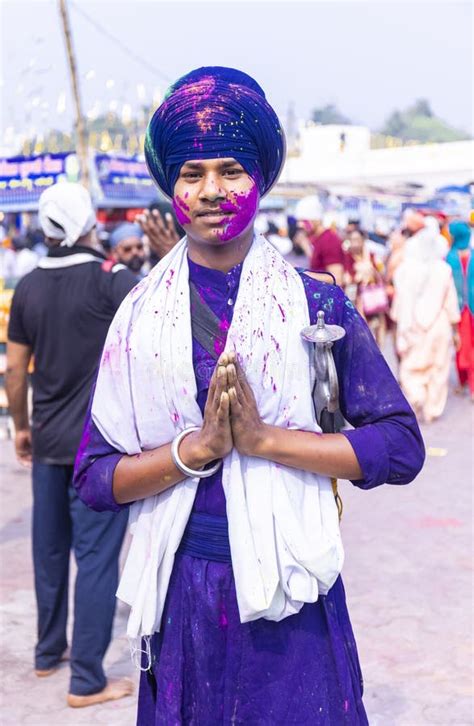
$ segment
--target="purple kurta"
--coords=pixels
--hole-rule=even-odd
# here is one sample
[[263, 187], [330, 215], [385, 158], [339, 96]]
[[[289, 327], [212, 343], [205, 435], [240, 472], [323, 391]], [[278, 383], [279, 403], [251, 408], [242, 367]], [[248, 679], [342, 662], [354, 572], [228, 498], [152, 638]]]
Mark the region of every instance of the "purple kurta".
[[[347, 611], [343, 586], [340, 577], [326, 597], [320, 597], [317, 603], [305, 605], [300, 612], [277, 623], [262, 619], [246, 624], [240, 624], [231, 564], [177, 554], [167, 597], [161, 631], [152, 638], [152, 670], [141, 675], [137, 726], [188, 724], [211, 726], [218, 724], [309, 724], [316, 726], [362, 725], [368, 723], [362, 702], [362, 680], [355, 643]], [[410, 482], [421, 468], [424, 457], [423, 443], [415, 418], [365, 324], [339, 288], [315, 280], [302, 273], [312, 324], [321, 308], [325, 311], [326, 322], [343, 325], [347, 336], [333, 346], [340, 387], [341, 410], [355, 430], [343, 432], [352, 445], [363, 472], [363, 480], [352, 482], [365, 490], [385, 483], [402, 484]], [[121, 456], [101, 437], [89, 414], [76, 463], [75, 485], [82, 499], [95, 510], [120, 510], [112, 489], [114, 469]], [[220, 320], [224, 338], [231, 321], [240, 278], [241, 264], [226, 274], [189, 262], [190, 278]], [[223, 517], [227, 516], [220, 472], [200, 482], [192, 511]], [[198, 392], [198, 403], [203, 411], [215, 360], [193, 340], [193, 360]]]

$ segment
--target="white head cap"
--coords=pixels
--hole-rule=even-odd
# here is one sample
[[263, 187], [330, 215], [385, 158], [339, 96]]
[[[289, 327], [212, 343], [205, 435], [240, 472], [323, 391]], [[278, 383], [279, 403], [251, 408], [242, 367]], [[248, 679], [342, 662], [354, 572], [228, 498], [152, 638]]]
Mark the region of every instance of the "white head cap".
[[294, 213], [294, 217], [298, 220], [318, 221], [322, 219], [323, 213], [323, 209], [318, 197], [315, 194], [310, 196], [307, 196], [298, 201]]
[[50, 187], [43, 192], [39, 200], [39, 222], [46, 237], [60, 241], [61, 245], [71, 247], [77, 242], [79, 238], [87, 234], [96, 225], [96, 216], [89, 193], [81, 184], [69, 182], [60, 182]]

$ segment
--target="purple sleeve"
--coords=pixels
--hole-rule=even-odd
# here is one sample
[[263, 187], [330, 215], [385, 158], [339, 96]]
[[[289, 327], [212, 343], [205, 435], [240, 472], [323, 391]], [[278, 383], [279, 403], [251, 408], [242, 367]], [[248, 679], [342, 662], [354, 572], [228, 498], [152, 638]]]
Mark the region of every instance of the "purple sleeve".
[[89, 507], [97, 511], [119, 511], [129, 505], [122, 505], [116, 502], [113, 493], [113, 479], [115, 468], [122, 456], [119, 452], [110, 445], [103, 437], [93, 421], [91, 414], [91, 406], [89, 406], [80, 446], [76, 457], [73, 484], [81, 500]]
[[365, 322], [339, 288], [312, 280], [310, 284], [304, 280], [309, 304], [311, 322], [315, 323], [318, 310], [325, 309], [327, 322], [342, 325], [346, 332], [345, 337], [334, 345], [334, 356], [340, 388], [340, 403], [342, 414], [355, 429], [342, 432], [352, 445], [363, 473], [363, 479], [352, 482], [358, 487], [369, 489], [385, 483], [394, 484], [406, 484], [412, 481], [423, 467], [425, 453], [423, 441], [414, 413], [403, 395], [399, 386], [378, 348], [372, 335]]

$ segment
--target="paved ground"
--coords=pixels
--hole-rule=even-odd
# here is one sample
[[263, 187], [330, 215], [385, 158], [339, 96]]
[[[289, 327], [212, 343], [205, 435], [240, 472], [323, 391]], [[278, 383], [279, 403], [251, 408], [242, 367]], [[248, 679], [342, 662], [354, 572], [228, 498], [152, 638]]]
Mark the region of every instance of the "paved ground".
[[[343, 530], [346, 551], [345, 584], [366, 683], [365, 699], [371, 726], [470, 726], [474, 723], [471, 686], [472, 600], [471, 588], [472, 540], [472, 411], [469, 401], [452, 396], [443, 419], [424, 430], [426, 444], [432, 454], [417, 481], [407, 487], [385, 487], [364, 493], [343, 482], [341, 486], [345, 507]], [[35, 615], [29, 535], [31, 502], [28, 474], [15, 464], [9, 441], [0, 443], [0, 540], [2, 648], [0, 652], [2, 715], [2, 725], [66, 726], [85, 723], [112, 726], [132, 726], [135, 722], [135, 697], [75, 712], [64, 706], [69, 677], [67, 666], [50, 679], [39, 681], [32, 673], [32, 647], [35, 631]], [[106, 660], [108, 674], [134, 676], [124, 635], [126, 611], [119, 606], [114, 640]]]

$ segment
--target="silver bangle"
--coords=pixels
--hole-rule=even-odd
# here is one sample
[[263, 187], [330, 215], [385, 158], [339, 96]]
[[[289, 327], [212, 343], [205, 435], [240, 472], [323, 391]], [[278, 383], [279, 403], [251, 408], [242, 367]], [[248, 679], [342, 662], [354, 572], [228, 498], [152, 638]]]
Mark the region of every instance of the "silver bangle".
[[222, 460], [218, 460], [211, 468], [196, 470], [192, 469], [183, 463], [179, 455], [179, 446], [184, 437], [193, 432], [200, 430], [200, 427], [196, 426], [190, 426], [179, 433], [173, 440], [171, 446], [171, 456], [174, 464], [180, 471], [188, 477], [195, 478], [206, 478], [215, 474], [222, 465]]

